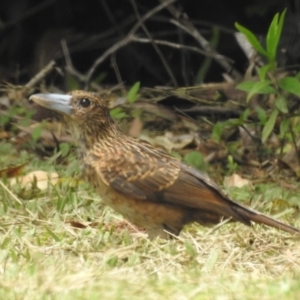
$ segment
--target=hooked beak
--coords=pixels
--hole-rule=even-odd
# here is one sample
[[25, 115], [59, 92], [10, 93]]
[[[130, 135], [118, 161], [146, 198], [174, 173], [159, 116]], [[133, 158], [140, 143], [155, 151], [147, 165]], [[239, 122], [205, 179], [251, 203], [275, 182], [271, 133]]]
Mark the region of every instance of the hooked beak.
[[71, 101], [72, 96], [71, 95], [48, 93], [50, 94], [36, 94], [32, 95], [29, 99], [38, 104], [44, 107], [54, 111], [68, 115], [71, 115], [72, 112]]

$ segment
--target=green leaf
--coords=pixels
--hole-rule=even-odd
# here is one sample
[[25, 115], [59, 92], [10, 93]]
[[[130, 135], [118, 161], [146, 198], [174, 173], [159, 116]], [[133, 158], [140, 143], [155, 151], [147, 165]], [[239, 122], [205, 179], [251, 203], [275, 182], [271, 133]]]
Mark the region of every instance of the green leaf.
[[217, 122], [214, 126], [213, 128], [212, 135], [211, 135], [213, 140], [217, 142], [220, 142], [224, 127], [223, 123], [221, 122]]
[[256, 83], [255, 81], [245, 81], [241, 83], [236, 86], [236, 88], [246, 92], [249, 92], [253, 87]]
[[253, 82], [250, 84], [245, 84], [245, 82], [238, 85], [237, 88], [243, 90], [247, 91], [248, 93], [247, 97], [247, 101], [249, 101], [253, 95], [258, 94], [276, 94], [276, 90], [271, 86], [272, 82], [268, 80], [264, 80], [264, 81]]
[[282, 120], [282, 121], [280, 125], [280, 135], [283, 137], [288, 131], [289, 133], [290, 127], [290, 119], [286, 119]]
[[239, 118], [239, 120], [242, 124], [246, 121], [247, 121], [250, 114], [250, 109], [248, 108], [244, 110], [241, 114]]
[[62, 240], [46, 225], [44, 225], [44, 227], [48, 233], [56, 242], [60, 242]]
[[278, 110], [276, 109], [274, 109], [271, 114], [263, 129], [262, 134], [262, 143], [265, 143], [268, 138], [272, 132], [274, 128], [277, 118], [278, 114]]
[[267, 115], [265, 110], [259, 106], [255, 106], [255, 110], [257, 111], [257, 115], [262, 125], [266, 124], [267, 120]]
[[285, 9], [281, 15], [277, 13], [274, 17], [269, 28], [266, 39], [266, 43], [268, 56], [270, 62], [274, 62], [276, 59], [276, 54], [282, 30], [286, 12], [286, 10]]
[[206, 164], [203, 157], [201, 153], [197, 151], [193, 151], [186, 154], [183, 159], [184, 162], [189, 165], [197, 168], [198, 169], [202, 170], [202, 171], [206, 169]]
[[60, 143], [59, 147], [62, 157], [66, 157], [69, 154], [70, 150], [70, 144], [68, 143], [62, 142], [64, 143]]
[[2, 126], [6, 124], [10, 121], [10, 116], [8, 115], [0, 115], [0, 126]]
[[181, 156], [178, 152], [172, 151], [170, 154], [171, 156], [181, 160], [182, 157]]
[[119, 120], [124, 118], [128, 116], [127, 115], [122, 108], [118, 107], [117, 108], [113, 108], [115, 109], [110, 110], [110, 114], [113, 119]]
[[197, 256], [198, 254], [197, 249], [195, 249], [195, 248], [192, 242], [191, 242], [187, 240], [186, 242], [185, 240], [185, 247], [187, 254], [189, 254], [191, 256]]
[[99, 84], [107, 77], [107, 73], [101, 72], [103, 73], [101, 73], [95, 78], [94, 78], [93, 82]]
[[114, 255], [111, 257], [106, 261], [107, 265], [109, 265], [111, 267], [115, 267], [117, 265], [118, 261], [118, 256]]
[[80, 89], [80, 85], [77, 79], [68, 73], [66, 74], [66, 78], [68, 90], [73, 91], [71, 90], [76, 90]]
[[275, 105], [278, 110], [283, 113], [288, 113], [287, 99], [283, 96], [280, 96], [275, 99]]
[[36, 141], [41, 137], [42, 131], [43, 130], [42, 126], [38, 126], [34, 128], [31, 133], [32, 138], [34, 142], [38, 142]]
[[287, 92], [288, 92], [300, 97], [300, 83], [298, 79], [294, 77], [287, 76], [279, 80], [278, 84], [280, 88]]
[[233, 155], [228, 155], [227, 160], [227, 164], [228, 172], [230, 173], [234, 173], [236, 172], [238, 168], [238, 164], [235, 162], [233, 157], [231, 156]]
[[298, 72], [294, 77], [298, 79], [300, 79], [300, 72]]
[[261, 44], [257, 38], [251, 31], [237, 23], [235, 23], [235, 27], [242, 33], [245, 35], [249, 42], [257, 52], [258, 52], [265, 56], [269, 56], [268, 55], [267, 51], [263, 48]]
[[138, 92], [140, 88], [140, 82], [136, 82], [130, 89], [127, 95], [127, 101], [130, 103], [132, 103], [136, 101], [137, 99]]
[[277, 13], [274, 17], [269, 28], [266, 39], [266, 44], [267, 48], [268, 56], [269, 61], [272, 62], [275, 60], [277, 48], [278, 40], [278, 20], [279, 14]]
[[221, 124], [223, 128], [230, 127], [235, 127], [243, 125], [244, 121], [239, 118], [240, 119], [228, 119], [228, 120], [221, 123]]
[[259, 67], [258, 74], [261, 81], [262, 81], [266, 80], [267, 72], [272, 69], [272, 66], [269, 64], [268, 64], [264, 66], [260, 68]]

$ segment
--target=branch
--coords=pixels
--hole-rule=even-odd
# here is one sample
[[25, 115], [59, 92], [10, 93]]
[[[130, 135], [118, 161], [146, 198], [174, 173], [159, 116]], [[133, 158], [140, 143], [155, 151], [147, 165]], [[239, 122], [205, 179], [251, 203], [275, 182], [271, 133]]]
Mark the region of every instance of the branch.
[[87, 89], [89, 85], [89, 83], [93, 74], [97, 68], [106, 58], [119, 49], [125, 46], [133, 40], [133, 37], [136, 31], [142, 26], [144, 22], [159, 11], [163, 9], [172, 3], [176, 1], [177, 0], [166, 0], [164, 2], [148, 12], [148, 13], [144, 15], [130, 31], [126, 37], [122, 40], [115, 44], [110, 48], [104, 52], [102, 56], [97, 59], [87, 73], [85, 83], [85, 88]]
[[[141, 26], [143, 29], [150, 41], [157, 54], [162, 62], [163, 66], [164, 66], [166, 71], [169, 75], [172, 81], [173, 81], [173, 85], [176, 86], [178, 85], [175, 76], [174, 76], [170, 67], [167, 61], [164, 57], [163, 53], [162, 53], [157, 45], [154, 41], [151, 35], [146, 26], [145, 26], [143, 22]], [[138, 21], [141, 21], [141, 18], [136, 5], [135, 0], [130, 0], [135, 11]]]
[[[191, 23], [186, 15], [181, 13], [178, 9], [172, 5], [167, 8], [169, 11], [177, 20], [171, 20], [171, 24], [172, 23], [178, 27], [185, 31], [195, 38], [195, 39], [201, 46], [206, 52], [210, 52], [212, 58], [224, 68], [226, 72], [231, 74], [237, 79], [242, 77], [240, 73], [236, 70], [225, 60], [224, 60], [223, 56], [218, 53], [215, 49], [211, 47], [210, 43], [203, 37], [192, 23]], [[167, 0], [158, 0], [162, 3], [163, 3]]]

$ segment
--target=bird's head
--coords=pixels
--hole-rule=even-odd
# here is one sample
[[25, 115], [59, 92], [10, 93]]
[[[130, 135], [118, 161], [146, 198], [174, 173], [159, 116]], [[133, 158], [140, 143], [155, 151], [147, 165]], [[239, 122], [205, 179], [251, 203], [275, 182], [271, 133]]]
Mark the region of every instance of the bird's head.
[[101, 139], [116, 132], [116, 127], [110, 115], [107, 102], [101, 97], [94, 93], [83, 91], [73, 91], [68, 94], [35, 94], [30, 97], [31, 100], [40, 105], [56, 112], [60, 114], [70, 126], [76, 138], [86, 142], [90, 141], [94, 141], [94, 139]]

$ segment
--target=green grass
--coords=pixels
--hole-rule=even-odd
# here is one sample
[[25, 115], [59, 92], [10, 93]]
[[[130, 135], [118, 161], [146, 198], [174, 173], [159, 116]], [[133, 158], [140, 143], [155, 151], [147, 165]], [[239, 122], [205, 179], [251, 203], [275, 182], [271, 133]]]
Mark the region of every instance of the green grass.
[[[7, 178], [1, 181], [0, 192], [0, 299], [161, 299], [300, 299], [300, 241], [289, 234], [270, 228], [256, 226], [252, 229], [239, 224], [226, 224], [217, 228], [205, 228], [194, 225], [188, 226], [178, 238], [170, 241], [160, 240], [149, 241], [144, 232], [139, 232], [129, 224], [124, 223], [121, 216], [101, 204], [101, 200], [86, 184], [79, 182], [78, 186], [74, 186], [73, 174], [78, 172], [78, 165], [72, 155], [69, 159], [69, 163], [64, 165], [56, 164], [54, 160], [41, 160], [25, 152], [16, 157], [12, 148], [8, 153], [8, 145], [0, 144], [1, 161], [19, 163], [30, 160], [23, 174], [33, 170], [57, 171], [62, 177], [59, 184], [44, 191], [25, 191], [18, 187], [10, 187]], [[287, 211], [279, 218], [300, 228], [299, 216], [292, 214], [289, 206], [276, 212], [277, 201], [293, 199], [293, 203], [300, 203], [297, 190], [288, 190], [273, 184], [261, 185], [254, 191], [242, 189], [229, 190], [230, 194], [239, 200], [251, 199], [254, 206], [267, 213]], [[97, 226], [92, 226], [81, 229], [71, 226], [70, 221], [83, 223], [92, 222], [99, 222]]]

